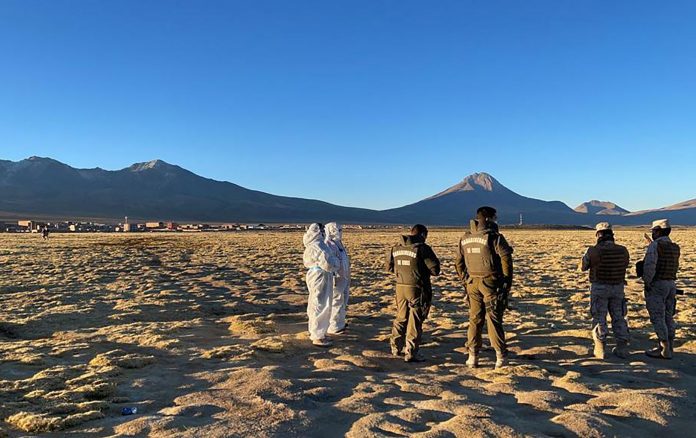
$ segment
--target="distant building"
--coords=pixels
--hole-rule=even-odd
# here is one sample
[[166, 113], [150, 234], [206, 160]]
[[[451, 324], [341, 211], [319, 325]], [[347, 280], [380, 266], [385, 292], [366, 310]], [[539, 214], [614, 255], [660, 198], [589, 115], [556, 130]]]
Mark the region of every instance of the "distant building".
[[17, 223], [21, 230], [32, 232], [35, 227], [36, 226], [34, 221], [30, 220], [19, 220]]
[[208, 224], [184, 224], [176, 226], [176, 229], [181, 231], [196, 232], [212, 229], [210, 228], [212, 227]]
[[162, 222], [146, 222], [145, 227], [145, 228], [149, 230], [156, 229], [161, 229], [165, 228], [165, 224]]
[[48, 224], [32, 220], [19, 220], [17, 223], [20, 228], [26, 231], [33, 232], [37, 232]]

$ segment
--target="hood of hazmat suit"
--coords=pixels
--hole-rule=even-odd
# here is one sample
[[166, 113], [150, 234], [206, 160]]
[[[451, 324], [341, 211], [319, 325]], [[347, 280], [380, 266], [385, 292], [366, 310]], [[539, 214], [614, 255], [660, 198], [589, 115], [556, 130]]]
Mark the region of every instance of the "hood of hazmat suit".
[[315, 223], [309, 227], [303, 237], [303, 241], [305, 248], [303, 259], [305, 267], [310, 268], [317, 267], [328, 272], [336, 272], [339, 267], [339, 261], [336, 257], [332, 255], [330, 250], [324, 241], [324, 236], [319, 225]]
[[350, 260], [345, 247], [342, 241], [342, 225], [332, 222], [331, 222], [325, 225], [326, 237], [325, 242], [331, 251], [332, 255], [338, 259], [339, 265], [337, 273], [338, 277], [348, 279], [350, 272]]
[[326, 238], [333, 241], [342, 242], [342, 234], [343, 226], [335, 222], [331, 222], [326, 224], [325, 228], [326, 234]]
[[303, 237], [303, 243], [306, 248], [313, 243], [319, 241], [323, 241], [324, 237], [320, 227], [318, 223], [312, 223], [307, 229]]

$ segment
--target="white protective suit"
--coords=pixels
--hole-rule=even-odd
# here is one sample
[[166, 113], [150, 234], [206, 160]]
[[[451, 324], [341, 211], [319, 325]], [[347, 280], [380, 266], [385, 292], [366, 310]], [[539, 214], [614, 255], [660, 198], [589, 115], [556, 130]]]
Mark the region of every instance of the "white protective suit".
[[346, 250], [342, 242], [342, 226], [334, 222], [325, 225], [326, 237], [326, 243], [330, 250], [332, 255], [338, 260], [339, 265], [333, 283], [333, 296], [332, 309], [329, 329], [329, 333], [335, 333], [344, 329], [349, 296], [350, 276], [350, 259]]
[[309, 293], [307, 312], [309, 320], [308, 327], [311, 340], [319, 340], [325, 338], [330, 322], [332, 302], [334, 272], [338, 271], [338, 261], [331, 253], [324, 241], [324, 236], [319, 225], [315, 223], [310, 226], [303, 237], [303, 241], [305, 248], [303, 258], [304, 264], [308, 269], [306, 276], [306, 282]]

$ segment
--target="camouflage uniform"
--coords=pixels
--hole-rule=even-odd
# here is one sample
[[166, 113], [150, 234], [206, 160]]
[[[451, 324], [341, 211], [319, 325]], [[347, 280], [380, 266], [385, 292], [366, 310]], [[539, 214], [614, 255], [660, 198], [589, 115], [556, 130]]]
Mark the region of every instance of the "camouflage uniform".
[[590, 312], [591, 312], [593, 328], [593, 336], [601, 341], [605, 341], [608, 333], [607, 314], [611, 315], [612, 329], [614, 337], [617, 341], [629, 342], [629, 331], [626, 319], [627, 309], [626, 300], [624, 296], [624, 285], [612, 285], [600, 283], [592, 283], [590, 288], [591, 298]]
[[674, 312], [676, 304], [676, 287], [675, 282], [679, 256], [679, 247], [665, 235], [656, 239], [648, 246], [644, 260], [643, 275], [645, 286], [645, 294], [646, 306], [649, 313], [651, 322], [660, 341], [669, 341], [674, 339], [676, 327], [674, 319]]
[[629, 339], [629, 329], [625, 318], [627, 311], [626, 301], [624, 291], [625, 273], [629, 263], [629, 254], [625, 247], [616, 244], [611, 240], [602, 240], [595, 246], [588, 248], [582, 259], [581, 271], [590, 271], [590, 311], [592, 318], [592, 326], [593, 338], [605, 343], [608, 331], [607, 314], [611, 316], [612, 329], [615, 339], [619, 342], [627, 343]]

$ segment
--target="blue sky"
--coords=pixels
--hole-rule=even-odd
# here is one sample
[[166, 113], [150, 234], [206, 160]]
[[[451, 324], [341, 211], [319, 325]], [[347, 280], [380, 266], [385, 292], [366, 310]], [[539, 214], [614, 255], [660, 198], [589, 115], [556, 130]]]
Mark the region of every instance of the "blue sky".
[[527, 196], [575, 204], [594, 198], [613, 201], [631, 210], [663, 206], [696, 197], [696, 3], [688, 1], [660, 2], [634, 1], [304, 1], [3, 1], [0, 7], [0, 158], [16, 160], [35, 155], [52, 157], [77, 167], [123, 168], [135, 162], [160, 158], [206, 176], [277, 194], [316, 198], [346, 205], [379, 208], [396, 207], [434, 194], [476, 171], [488, 171], [509, 188]]

